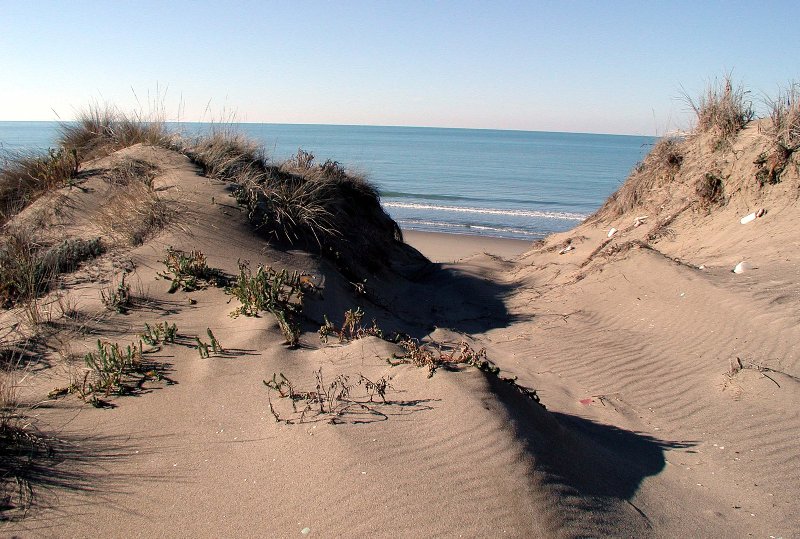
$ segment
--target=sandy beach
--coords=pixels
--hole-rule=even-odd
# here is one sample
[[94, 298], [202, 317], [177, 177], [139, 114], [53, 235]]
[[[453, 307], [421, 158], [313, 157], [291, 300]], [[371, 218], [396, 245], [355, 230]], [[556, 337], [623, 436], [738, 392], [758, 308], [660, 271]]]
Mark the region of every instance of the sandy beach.
[[405, 242], [417, 249], [431, 261], [439, 263], [451, 263], [477, 254], [486, 253], [505, 258], [513, 258], [531, 249], [532, 242], [530, 241], [468, 235], [448, 234], [407, 230], [403, 232]]
[[[800, 534], [799, 364], [797, 311], [800, 295], [796, 163], [784, 169], [779, 183], [754, 183], [764, 145], [756, 124], [743, 130], [728, 153], [711, 153], [708, 138], [690, 138], [681, 147], [681, 168], [627, 207], [624, 189], [581, 226], [536, 243], [405, 231], [405, 245], [378, 210], [368, 216], [383, 235], [368, 236], [364, 227], [329, 254], [282, 244], [252, 228], [254, 204], [245, 209], [231, 195], [230, 184], [202, 171], [197, 154], [138, 144], [91, 161], [78, 189], [69, 186], [47, 193], [14, 218], [14, 224], [58, 245], [65, 238], [103, 238], [108, 251], [90, 256], [36, 303], [3, 309], [4, 347], [19, 369], [5, 372], [15, 392], [16, 438], [5, 438], [2, 536], [15, 537], [745, 537], [791, 537]], [[695, 186], [710, 160], [726, 179], [724, 200]], [[131, 237], [129, 224], [142, 217], [164, 216], [157, 232]], [[100, 358], [130, 346], [121, 379]], [[150, 175], [142, 185], [121, 173]], [[358, 196], [369, 197], [370, 190], [355, 182]], [[24, 342], [7, 337], [33, 331]], [[136, 197], [119, 201], [126, 188]]]

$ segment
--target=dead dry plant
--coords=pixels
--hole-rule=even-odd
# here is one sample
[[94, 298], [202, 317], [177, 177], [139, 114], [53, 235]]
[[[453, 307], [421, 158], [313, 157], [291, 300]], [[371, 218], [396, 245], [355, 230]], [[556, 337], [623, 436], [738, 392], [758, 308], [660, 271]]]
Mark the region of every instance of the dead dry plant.
[[[392, 404], [386, 400], [386, 393], [393, 388], [388, 377], [382, 377], [374, 381], [359, 373], [355, 382], [346, 374], [337, 375], [331, 382], [325, 382], [321, 368], [314, 372], [315, 390], [298, 390], [283, 373], [273, 373], [272, 380], [262, 380], [269, 391], [268, 397], [269, 409], [276, 421], [290, 424], [323, 419], [332, 424], [342, 423], [344, 415], [356, 413], [363, 413], [385, 419], [385, 415], [374, 406], [376, 396], [382, 400], [379, 404]], [[279, 398], [288, 401], [292, 408], [291, 412], [277, 412], [270, 395], [273, 391], [277, 393]], [[360, 387], [364, 394], [355, 394]], [[355, 422], [364, 422], [362, 419]]]

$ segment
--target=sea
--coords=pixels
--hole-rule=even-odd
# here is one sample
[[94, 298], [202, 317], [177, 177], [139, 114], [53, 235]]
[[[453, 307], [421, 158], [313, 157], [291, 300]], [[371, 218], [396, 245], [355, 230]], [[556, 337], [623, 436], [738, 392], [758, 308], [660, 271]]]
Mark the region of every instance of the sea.
[[[336, 160], [347, 170], [362, 175], [378, 187], [383, 207], [403, 229], [531, 240], [574, 227], [596, 210], [621, 184], [635, 165], [642, 160], [657, 139], [645, 136], [450, 128], [267, 124], [242, 123], [224, 125], [225, 129], [238, 131], [262, 144], [270, 158], [281, 162], [301, 149], [313, 153], [318, 162]], [[55, 122], [0, 122], [0, 153], [44, 151], [56, 145], [59, 124]], [[168, 126], [187, 136], [196, 136], [221, 126], [212, 124], [176, 123]]]

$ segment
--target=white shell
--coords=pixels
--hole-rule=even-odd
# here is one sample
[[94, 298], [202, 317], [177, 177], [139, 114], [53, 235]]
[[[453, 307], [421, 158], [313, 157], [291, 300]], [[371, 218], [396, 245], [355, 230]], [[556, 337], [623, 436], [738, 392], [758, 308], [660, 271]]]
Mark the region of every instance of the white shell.
[[612, 227], [608, 232], [608, 233], [607, 237], [610, 238], [617, 232], [617, 229]]
[[733, 270], [734, 273], [739, 274], [740, 274], [747, 270], [753, 269], [753, 265], [748, 262], [743, 261], [739, 263], [738, 263]]
[[755, 211], [741, 218], [740, 221], [741, 224], [746, 224], [756, 219], [757, 215]]

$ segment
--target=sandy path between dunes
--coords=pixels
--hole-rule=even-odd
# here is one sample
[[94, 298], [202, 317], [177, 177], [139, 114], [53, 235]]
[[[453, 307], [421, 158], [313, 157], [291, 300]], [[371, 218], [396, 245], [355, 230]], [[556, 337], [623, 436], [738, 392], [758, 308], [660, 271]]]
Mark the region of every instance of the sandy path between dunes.
[[[703, 244], [702, 234], [657, 246], [688, 261], [676, 261], [657, 249], [631, 248], [604, 259], [582, 263], [606, 235], [604, 230], [583, 227], [575, 250], [559, 256], [563, 235], [511, 261], [521, 244], [409, 233], [408, 240], [438, 260], [461, 259], [457, 264], [434, 264], [410, 279], [380, 276], [366, 282], [374, 303], [362, 300], [331, 266], [302, 252], [278, 251], [254, 235], [221, 183], [202, 178], [184, 158], [159, 150], [130, 150], [159, 161], [161, 189], [187, 207], [177, 224], [149, 242], [93, 269], [95, 277], [67, 289], [84, 315], [103, 315], [87, 334], [68, 332], [70, 349], [80, 357], [100, 338], [125, 343], [135, 339], [145, 324], [165, 320], [178, 325], [181, 343], [164, 347], [151, 357], [165, 367], [169, 381], [148, 381], [137, 395], [113, 398], [114, 409], [94, 409], [73, 396], [43, 402], [42, 395], [64, 382], [67, 366], [56, 363], [26, 381], [25, 398], [42, 404], [32, 411], [38, 428], [57, 437], [57, 460], [42, 463], [44, 473], [33, 486], [33, 505], [24, 519], [0, 523], [0, 535], [26, 537], [496, 537], [790, 537], [800, 535], [800, 467], [798, 395], [797, 255], [769, 243], [782, 234], [753, 234], [746, 246], [750, 253], [781, 252], [756, 272], [732, 277], [724, 249]], [[505, 383], [471, 368], [428, 372], [408, 365], [392, 367], [385, 361], [401, 349], [376, 337], [322, 346], [310, 320], [297, 350], [286, 349], [273, 316], [230, 318], [236, 303], [219, 288], [167, 294], [168, 282], [156, 276], [168, 245], [204, 251], [210, 265], [235, 274], [238, 259], [307, 271], [323, 289], [308, 305], [309, 317], [341, 320], [341, 312], [360, 301], [384, 329], [407, 331], [417, 338], [453, 344], [466, 340], [524, 386], [536, 389], [547, 411]], [[282, 418], [300, 419], [289, 402], [268, 391], [262, 381], [282, 372], [300, 390], [313, 391], [318, 368], [328, 383], [341, 375], [350, 378], [355, 403], [337, 416], [306, 410], [303, 423], [276, 423], [269, 404]], [[123, 267], [132, 269], [127, 279], [146, 300], [126, 315], [104, 313], [98, 294]], [[226, 352], [202, 359], [191, 342], [211, 328]], [[358, 376], [391, 381], [386, 402], [367, 399]], [[799, 218], [796, 210], [785, 212], [770, 225], [783, 232]], [[739, 356], [747, 367], [731, 373], [731, 360]]]

